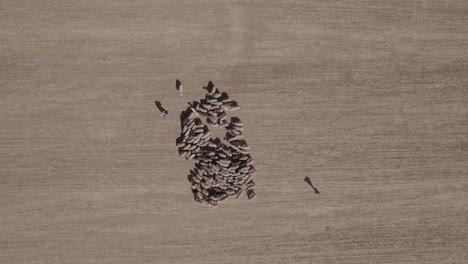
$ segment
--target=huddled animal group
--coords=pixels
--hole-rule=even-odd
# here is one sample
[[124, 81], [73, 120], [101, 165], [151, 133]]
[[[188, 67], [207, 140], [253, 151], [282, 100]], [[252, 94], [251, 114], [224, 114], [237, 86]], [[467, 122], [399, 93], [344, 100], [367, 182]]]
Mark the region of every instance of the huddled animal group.
[[[230, 197], [239, 198], [245, 191], [250, 200], [256, 196], [253, 190], [255, 184], [252, 178], [256, 171], [253, 165], [253, 160], [248, 151], [249, 147], [243, 137], [243, 124], [239, 118], [233, 116], [229, 122], [227, 112], [239, 109], [237, 102], [230, 99], [227, 93], [221, 93], [210, 80], [208, 86], [204, 87], [208, 92], [204, 99], [193, 103], [181, 114], [181, 136], [176, 140], [180, 156], [190, 160], [196, 160], [195, 167], [190, 172], [188, 178], [191, 183], [195, 201], [215, 206], [220, 202]], [[203, 124], [201, 118], [206, 118], [207, 124], [213, 127], [223, 127], [227, 130], [224, 143], [218, 138], [213, 139], [208, 126]]]

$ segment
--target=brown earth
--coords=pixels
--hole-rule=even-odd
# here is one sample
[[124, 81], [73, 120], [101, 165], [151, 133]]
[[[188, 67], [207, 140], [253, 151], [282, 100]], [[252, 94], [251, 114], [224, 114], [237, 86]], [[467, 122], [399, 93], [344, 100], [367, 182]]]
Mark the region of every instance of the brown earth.
[[[467, 263], [468, 176], [468, 3], [464, 1], [144, 1], [113, 0], [34, 1], [0, 0], [0, 263], [16, 263], [337, 263]], [[186, 176], [193, 164], [178, 157], [175, 141], [179, 132], [179, 115], [188, 101], [197, 100], [205, 94], [201, 87], [210, 80], [240, 103], [242, 109], [235, 113], [245, 124], [245, 134], [258, 172], [255, 178], [257, 198], [251, 201], [244, 197], [210, 208], [194, 202]], [[153, 100], [160, 100], [169, 111], [169, 119], [161, 120]], [[184, 96], [180, 97], [175, 89], [176, 78], [184, 83]], [[321, 194], [316, 194], [304, 180], [307, 175]]]

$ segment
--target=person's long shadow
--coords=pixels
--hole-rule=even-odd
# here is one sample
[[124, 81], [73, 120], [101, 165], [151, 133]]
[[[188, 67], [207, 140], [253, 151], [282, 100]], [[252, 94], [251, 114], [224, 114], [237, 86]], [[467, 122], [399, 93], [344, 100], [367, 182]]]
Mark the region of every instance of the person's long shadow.
[[160, 112], [167, 112], [167, 111], [166, 109], [162, 107], [162, 105], [160, 101], [155, 101], [156, 106]]
[[177, 79], [176, 82], [176, 89], [179, 90], [179, 88], [182, 83], [181, 84], [180, 80]]
[[314, 186], [311, 181], [311, 180], [308, 176], [306, 177], [305, 177], [304, 181], [305, 181], [313, 188], [315, 193], [318, 194], [320, 193], [318, 189], [314, 187]]

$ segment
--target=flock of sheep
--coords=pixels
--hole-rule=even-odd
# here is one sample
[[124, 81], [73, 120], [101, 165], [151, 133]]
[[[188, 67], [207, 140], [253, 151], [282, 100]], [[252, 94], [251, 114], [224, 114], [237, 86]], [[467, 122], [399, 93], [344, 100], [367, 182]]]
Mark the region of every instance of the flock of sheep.
[[[194, 103], [181, 114], [181, 135], [177, 140], [179, 155], [184, 158], [197, 160], [195, 167], [191, 170], [188, 178], [191, 183], [195, 201], [213, 206], [230, 197], [239, 198], [245, 191], [250, 200], [256, 196], [253, 188], [255, 184], [252, 178], [256, 171], [253, 165], [253, 160], [248, 151], [249, 147], [243, 137], [243, 125], [239, 118], [233, 116], [229, 122], [227, 111], [239, 109], [237, 102], [230, 99], [226, 92], [221, 93], [210, 81], [207, 87], [202, 87], [208, 91], [204, 99]], [[223, 127], [227, 130], [224, 143], [218, 138], [213, 139], [208, 126], [203, 124], [201, 118], [206, 118], [207, 124], [213, 127]]]

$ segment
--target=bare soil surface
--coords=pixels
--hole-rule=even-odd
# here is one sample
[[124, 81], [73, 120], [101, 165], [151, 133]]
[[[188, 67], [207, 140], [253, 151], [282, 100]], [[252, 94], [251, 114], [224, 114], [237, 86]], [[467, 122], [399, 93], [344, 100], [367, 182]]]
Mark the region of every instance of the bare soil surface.
[[[0, 262], [6, 264], [31, 263], [90, 263], [94, 264], [183, 263], [467, 263], [468, 131], [468, 3], [464, 1], [163, 1], [94, 0], [34, 1], [0, 0]], [[194, 163], [179, 158], [175, 142], [180, 132], [180, 112], [187, 107], [187, 102], [200, 99], [206, 92], [200, 88], [210, 80], [239, 103], [241, 109], [235, 113], [244, 123], [244, 134], [255, 162], [256, 199], [250, 201], [244, 196], [212, 208], [194, 202], [187, 176]], [[154, 103], [157, 99], [170, 113], [164, 121]], [[176, 78], [183, 82], [183, 97], [175, 88]], [[308, 176], [319, 195], [303, 180]]]

